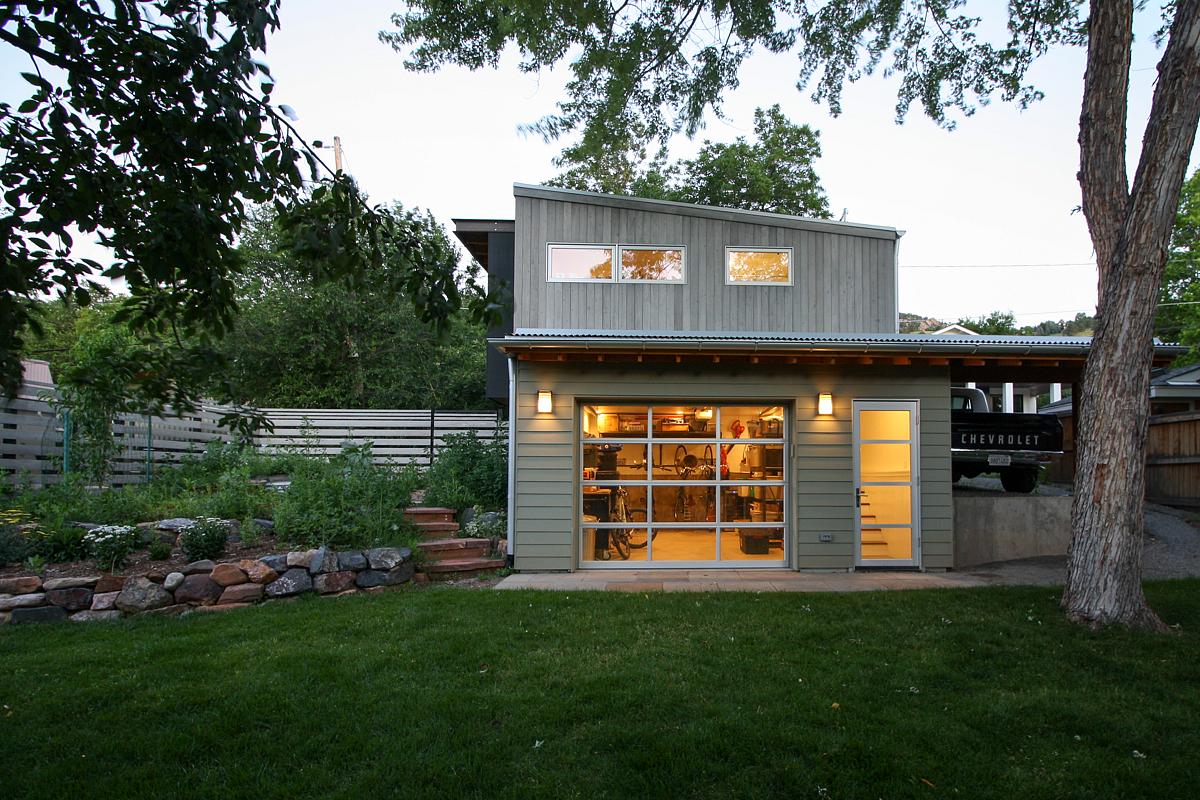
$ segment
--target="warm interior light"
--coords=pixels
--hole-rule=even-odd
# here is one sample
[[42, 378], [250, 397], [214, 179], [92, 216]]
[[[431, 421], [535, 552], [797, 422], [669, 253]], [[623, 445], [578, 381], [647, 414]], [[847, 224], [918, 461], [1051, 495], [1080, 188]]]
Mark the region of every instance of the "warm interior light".
[[537, 413], [552, 413], [552, 393], [547, 390], [539, 390], [537, 397]]
[[703, 420], [710, 420], [713, 416], [713, 408], [700, 408], [696, 410], [695, 415], [696, 419]]
[[833, 414], [833, 403], [831, 393], [823, 392], [818, 394], [818, 406], [817, 411], [818, 415], [823, 415], [827, 416]]

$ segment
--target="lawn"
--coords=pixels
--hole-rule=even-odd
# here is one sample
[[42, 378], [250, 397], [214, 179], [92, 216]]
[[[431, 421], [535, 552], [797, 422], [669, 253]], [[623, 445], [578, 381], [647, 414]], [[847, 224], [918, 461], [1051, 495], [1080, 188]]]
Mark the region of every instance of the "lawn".
[[1054, 590], [1033, 588], [910, 591], [851, 595], [542, 593], [433, 588], [376, 596], [302, 600], [224, 614], [100, 624], [0, 628], [0, 782], [4, 798], [572, 797], [1003, 798], [1194, 797], [1200, 789], [1200, 580], [1149, 584], [1149, 599], [1168, 622], [1184, 625], [1178, 634], [1091, 633], [1061, 621]]

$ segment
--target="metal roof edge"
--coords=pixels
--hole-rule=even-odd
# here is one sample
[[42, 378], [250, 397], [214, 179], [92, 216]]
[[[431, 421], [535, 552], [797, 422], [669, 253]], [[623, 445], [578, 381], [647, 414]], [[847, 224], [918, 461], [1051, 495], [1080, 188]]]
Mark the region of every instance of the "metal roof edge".
[[609, 194], [518, 182], [513, 184], [514, 196], [540, 198], [552, 195], [576, 201], [608, 206], [622, 206], [635, 208], [639, 206], [656, 207], [661, 211], [685, 213], [695, 216], [740, 216], [757, 224], [785, 224], [810, 226], [851, 235], [869, 232], [889, 234], [892, 239], [899, 239], [905, 233], [891, 226], [831, 220], [787, 214], [688, 203], [633, 196]]

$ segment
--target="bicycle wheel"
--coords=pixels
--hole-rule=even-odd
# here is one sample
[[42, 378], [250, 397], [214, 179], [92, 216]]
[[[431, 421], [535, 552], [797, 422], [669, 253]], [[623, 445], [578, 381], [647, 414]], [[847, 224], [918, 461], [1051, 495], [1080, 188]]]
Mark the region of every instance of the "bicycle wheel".
[[622, 560], [628, 560], [630, 556], [630, 539], [628, 531], [620, 529], [615, 529], [610, 535], [610, 541], [619, 556]]

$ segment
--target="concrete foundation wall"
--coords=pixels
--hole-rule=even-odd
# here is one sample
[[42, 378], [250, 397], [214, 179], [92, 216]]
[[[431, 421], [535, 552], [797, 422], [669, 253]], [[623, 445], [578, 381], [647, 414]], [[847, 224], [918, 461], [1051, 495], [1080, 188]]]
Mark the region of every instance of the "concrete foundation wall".
[[1006, 494], [994, 496], [955, 496], [954, 501], [954, 567], [960, 569], [990, 562], [1033, 557], [1066, 554], [1070, 539], [1072, 497], [1036, 497]]

